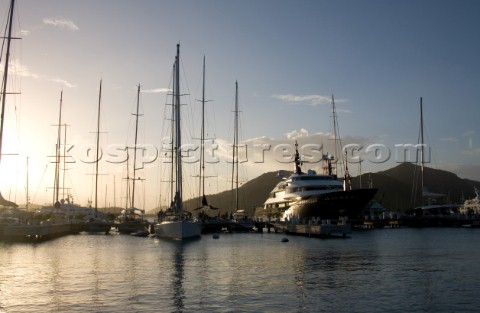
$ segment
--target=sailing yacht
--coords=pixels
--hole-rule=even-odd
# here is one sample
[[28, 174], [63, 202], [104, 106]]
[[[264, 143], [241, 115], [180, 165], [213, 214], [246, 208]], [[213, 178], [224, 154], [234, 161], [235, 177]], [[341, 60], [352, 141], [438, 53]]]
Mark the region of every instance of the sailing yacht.
[[194, 211], [199, 211], [198, 215], [198, 219], [201, 220], [202, 226], [202, 233], [219, 233], [226, 225], [226, 221], [218, 216], [211, 216], [208, 214], [219, 209], [209, 204], [205, 192], [205, 140], [205, 103], [209, 101], [205, 99], [205, 55], [203, 61], [203, 71], [202, 94], [201, 104], [202, 104], [200, 145], [199, 190], [199, 206]]
[[[55, 167], [53, 205], [42, 207], [38, 215], [34, 216], [28, 223], [23, 223], [11, 224], [3, 227], [3, 236], [8, 239], [15, 240], [43, 240], [72, 233], [72, 224], [66, 220], [68, 216], [67, 212], [64, 206], [65, 201], [63, 199], [59, 200], [60, 180], [60, 148], [59, 150], [60, 143], [62, 108], [63, 91], [60, 97], [60, 105], [57, 142]], [[49, 218], [47, 220], [43, 220], [40, 216], [48, 214]]]
[[[425, 182], [425, 164], [426, 156], [425, 152], [424, 135], [423, 104], [423, 98], [420, 96], [420, 167], [421, 201], [421, 205], [416, 207], [413, 211], [413, 215], [408, 214], [402, 217], [403, 223], [408, 226], [418, 227], [429, 226], [449, 226], [457, 224], [457, 215], [461, 207], [461, 204], [447, 203], [446, 195], [429, 191]], [[416, 183], [414, 183], [412, 193], [412, 206], [416, 200]]]
[[[122, 211], [117, 224], [116, 225], [118, 232], [122, 234], [132, 234], [144, 236], [149, 236], [149, 223], [144, 218], [144, 210], [141, 210], [135, 207], [135, 193], [136, 181], [142, 179], [136, 177], [136, 164], [138, 132], [139, 105], [140, 101], [140, 85], [138, 85], [137, 92], [136, 115], [135, 113], [136, 120], [134, 144], [133, 171], [133, 178], [128, 178], [128, 161], [127, 164], [127, 189], [129, 188], [130, 180], [132, 180], [132, 190], [131, 199], [127, 199], [127, 208]], [[128, 209], [128, 200], [131, 200], [131, 205]]]
[[[10, 49], [12, 36], [12, 29], [14, 9], [14, 1], [12, 0], [10, 5], [6, 32], [7, 36], [3, 39], [6, 40], [6, 50], [5, 55], [3, 77], [1, 89], [1, 110], [0, 133], [0, 162], [2, 158], [2, 148], [4, 128], [4, 115], [6, 102], [7, 90], [8, 77], [9, 67]], [[16, 208], [19, 206], [15, 203], [4, 199], [0, 190], [0, 206], [11, 208]], [[5, 40], [2, 46], [3, 48], [5, 45]]]
[[[239, 147], [238, 121], [239, 117], [238, 88], [238, 83], [236, 80], [235, 85], [235, 93], [234, 126], [234, 138], [233, 145], [232, 166], [232, 191], [235, 190], [235, 197], [233, 205], [235, 211], [232, 215], [232, 219], [229, 224], [228, 227], [230, 231], [239, 232], [244, 232], [253, 231], [254, 227], [253, 223], [247, 218], [249, 217], [245, 215], [245, 211], [239, 209], [239, 176], [238, 178], [239, 170], [239, 153], [238, 149]], [[233, 188], [234, 181], [235, 183], [235, 188]]]
[[95, 193], [94, 212], [94, 216], [90, 218], [90, 220], [86, 222], [86, 228], [87, 232], [92, 233], [100, 233], [109, 234], [112, 224], [108, 222], [104, 219], [99, 218], [98, 213], [98, 179], [99, 161], [100, 163], [99, 155], [100, 133], [100, 122], [101, 102], [102, 84], [102, 80], [100, 81], [99, 92], [98, 110], [97, 119], [97, 123], [96, 146], [95, 173]]
[[182, 185], [182, 171], [181, 148], [181, 134], [180, 115], [181, 111], [180, 92], [180, 45], [177, 43], [177, 52], [174, 65], [174, 86], [173, 95], [174, 99], [172, 109], [173, 111], [174, 133], [172, 133], [173, 150], [175, 167], [175, 182], [171, 182], [174, 186], [174, 196], [170, 206], [165, 212], [159, 212], [159, 220], [155, 227], [155, 232], [158, 237], [171, 239], [182, 240], [200, 237], [202, 228], [200, 223], [193, 220], [191, 214], [183, 210]]
[[[1, 113], [0, 136], [0, 162], [2, 158], [3, 127], [4, 123], [4, 115], [7, 91], [9, 56], [11, 38], [12, 26], [14, 3], [14, 1], [11, 1], [8, 23], [7, 22], [8, 27], [7, 31], [8, 37], [5, 38], [7, 44], [6, 49], [5, 59], [1, 93]], [[0, 240], [4, 239], [4, 228], [8, 226], [9, 224], [14, 223], [18, 220], [18, 213], [17, 209], [18, 205], [16, 203], [6, 200], [2, 195], [0, 190]]]

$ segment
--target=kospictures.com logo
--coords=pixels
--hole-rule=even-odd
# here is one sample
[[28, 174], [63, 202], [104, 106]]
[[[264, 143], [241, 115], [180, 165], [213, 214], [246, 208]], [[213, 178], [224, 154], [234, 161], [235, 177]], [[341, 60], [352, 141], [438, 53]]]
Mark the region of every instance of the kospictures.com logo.
[[[304, 144], [298, 148], [303, 163], [320, 163], [328, 154], [332, 158], [346, 157], [349, 163], [369, 162], [374, 163], [385, 163], [393, 158], [396, 163], [416, 163], [422, 158], [425, 163], [430, 163], [430, 149], [427, 145], [417, 144], [396, 144], [391, 148], [383, 144], [370, 144], [366, 146], [359, 144], [348, 144], [342, 147], [342, 156], [335, 155], [331, 156], [326, 152], [322, 144]], [[122, 144], [112, 144], [100, 150], [97, 158], [96, 154], [97, 150], [94, 145], [83, 145], [79, 146], [69, 145], [60, 151], [65, 151], [65, 163], [72, 163], [80, 162], [89, 164], [101, 161], [113, 164], [122, 164], [132, 159], [136, 149], [136, 168], [142, 168], [146, 165], [160, 160], [165, 163], [172, 163], [172, 150], [170, 144], [163, 144], [160, 149], [152, 144], [139, 144], [135, 147]], [[262, 163], [274, 161], [281, 163], [290, 163], [294, 161], [295, 151], [295, 145], [286, 143], [273, 145], [261, 143], [238, 144], [238, 162], [243, 163], [247, 162]], [[222, 158], [226, 163], [231, 163], [233, 159], [233, 144], [218, 145], [214, 140], [205, 141], [204, 150], [205, 163], [220, 163]], [[196, 163], [200, 161], [200, 146], [193, 144], [183, 144], [180, 149], [183, 163]], [[58, 162], [57, 157], [51, 156], [53, 163]]]

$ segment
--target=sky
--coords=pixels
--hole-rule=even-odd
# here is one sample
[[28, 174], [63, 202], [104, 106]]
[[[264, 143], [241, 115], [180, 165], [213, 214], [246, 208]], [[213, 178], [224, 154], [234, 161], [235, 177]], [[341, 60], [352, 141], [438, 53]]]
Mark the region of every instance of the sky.
[[[198, 149], [201, 125], [202, 63], [205, 56], [205, 126], [207, 142], [206, 194], [216, 193], [232, 187], [231, 151], [235, 100], [235, 82], [238, 82], [239, 135], [242, 148], [239, 179], [241, 184], [266, 172], [293, 169], [293, 144], [298, 141], [305, 170], [311, 168], [321, 172], [320, 155], [335, 154], [333, 135], [332, 96], [335, 101], [340, 142], [346, 150], [351, 175], [382, 171], [406, 161], [415, 162], [416, 153], [407, 158], [403, 148], [419, 144], [420, 98], [423, 99], [424, 143], [428, 148], [428, 166], [453, 172], [462, 178], [480, 181], [479, 104], [480, 42], [477, 38], [480, 27], [480, 2], [472, 0], [450, 1], [443, 0], [407, 1], [378, 0], [300, 1], [274, 0], [211, 1], [43, 0], [16, 0], [13, 35], [22, 39], [13, 40], [9, 71], [8, 92], [21, 94], [7, 94], [0, 177], [0, 189], [4, 197], [20, 204], [25, 204], [27, 185], [30, 203], [51, 204], [53, 199], [54, 160], [61, 92], [63, 125], [61, 142], [67, 142], [68, 151], [62, 176], [64, 191], [72, 195], [75, 202], [85, 206], [94, 198], [95, 148], [100, 79], [102, 83], [100, 126], [99, 206], [127, 206], [127, 167], [132, 178], [133, 149], [121, 150], [134, 145], [138, 84], [140, 88], [137, 144], [145, 149], [137, 151], [135, 206], [147, 210], [170, 201], [168, 143], [171, 109], [172, 70], [177, 44], [180, 44], [183, 139], [189, 148], [185, 149], [184, 198], [198, 197]], [[1, 1], [0, 8], [2, 31], [5, 27], [9, 1]], [[126, 162], [125, 151], [129, 151], [130, 161]], [[2, 74], [5, 60], [2, 54]]]

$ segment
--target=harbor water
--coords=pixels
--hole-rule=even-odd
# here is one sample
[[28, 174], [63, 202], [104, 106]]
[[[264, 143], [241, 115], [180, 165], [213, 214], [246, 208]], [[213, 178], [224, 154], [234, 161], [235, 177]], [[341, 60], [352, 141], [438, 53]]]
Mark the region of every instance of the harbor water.
[[[347, 239], [322, 239], [271, 233], [255, 234], [221, 234], [217, 240], [211, 235], [203, 235], [201, 239], [187, 242], [180, 242], [115, 234], [105, 235], [71, 235], [40, 243], [0, 243], [0, 312], [477, 312], [480, 305], [480, 229], [458, 228], [402, 228], [362, 231], [355, 231]], [[285, 236], [289, 242], [281, 242]]]

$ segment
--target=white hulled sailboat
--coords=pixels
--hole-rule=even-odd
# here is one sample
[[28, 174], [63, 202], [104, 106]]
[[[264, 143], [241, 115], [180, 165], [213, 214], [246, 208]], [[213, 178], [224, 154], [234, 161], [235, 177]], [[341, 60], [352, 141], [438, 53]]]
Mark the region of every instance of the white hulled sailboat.
[[170, 208], [163, 214], [159, 215], [160, 219], [155, 226], [155, 232], [158, 237], [181, 240], [199, 237], [201, 234], [201, 223], [192, 220], [191, 215], [183, 211], [182, 188], [182, 171], [181, 148], [181, 133], [180, 116], [181, 110], [180, 95], [180, 80], [179, 76], [180, 72], [180, 45], [177, 43], [177, 54], [175, 60], [174, 70], [173, 107], [173, 113], [174, 131], [172, 134], [173, 149], [175, 168], [175, 182], [171, 182], [174, 186], [175, 192]]

